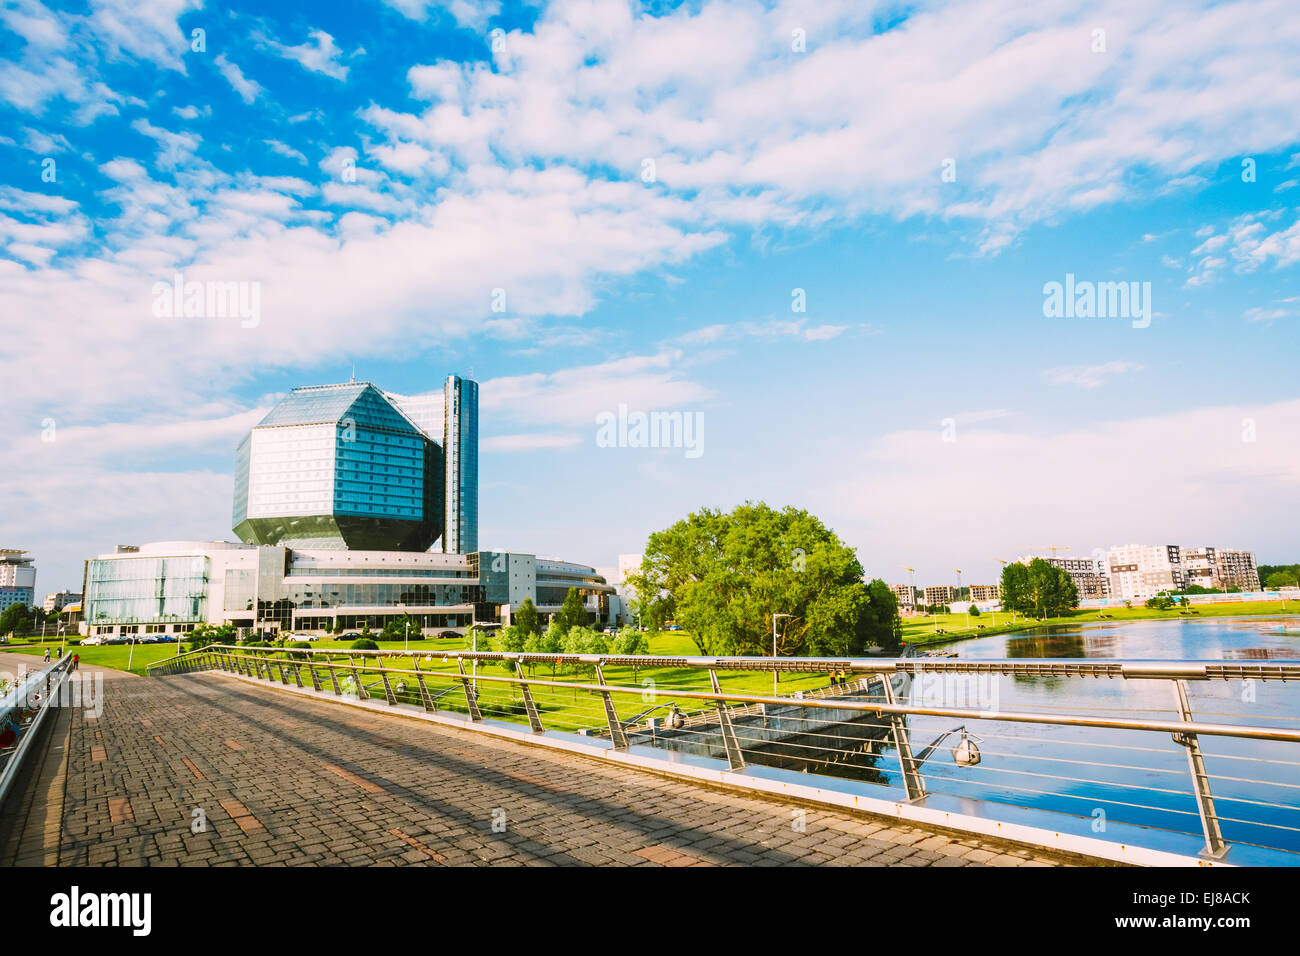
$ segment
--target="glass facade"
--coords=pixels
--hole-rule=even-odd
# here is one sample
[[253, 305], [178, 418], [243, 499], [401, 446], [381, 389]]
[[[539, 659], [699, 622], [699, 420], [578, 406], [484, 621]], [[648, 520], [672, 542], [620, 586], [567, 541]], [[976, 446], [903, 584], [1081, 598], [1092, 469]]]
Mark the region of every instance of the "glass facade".
[[449, 553], [470, 553], [478, 550], [478, 383], [450, 375], [445, 385], [444, 412], [445, 507], [443, 542], [443, 551]]
[[85, 602], [93, 617], [86, 618], [89, 624], [116, 623], [138, 623], [197, 622], [205, 619], [209, 560], [204, 555], [186, 555], [90, 561], [87, 571]]
[[372, 386], [363, 382], [295, 389], [258, 424], [237, 450], [233, 518], [235, 531], [246, 543], [264, 545], [282, 544], [302, 548], [425, 551], [440, 537], [443, 514], [443, 466], [441, 449]]

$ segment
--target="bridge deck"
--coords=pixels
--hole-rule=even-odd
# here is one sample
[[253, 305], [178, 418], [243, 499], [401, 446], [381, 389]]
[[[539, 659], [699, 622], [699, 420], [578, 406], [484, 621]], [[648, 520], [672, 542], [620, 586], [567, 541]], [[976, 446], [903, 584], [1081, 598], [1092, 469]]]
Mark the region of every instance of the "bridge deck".
[[[1078, 861], [993, 840], [938, 833], [861, 815], [807, 808], [803, 833], [795, 828], [791, 804], [697, 785], [464, 731], [299, 698], [210, 673], [148, 679], [106, 672], [104, 714], [96, 720], [81, 710], [63, 710], [4, 814], [10, 833], [0, 832], [0, 863], [63, 865], [325, 865], [478, 864], [779, 865], [1044, 866]], [[193, 809], [206, 815], [207, 831], [191, 833]], [[505, 832], [493, 832], [494, 813], [504, 821]]]

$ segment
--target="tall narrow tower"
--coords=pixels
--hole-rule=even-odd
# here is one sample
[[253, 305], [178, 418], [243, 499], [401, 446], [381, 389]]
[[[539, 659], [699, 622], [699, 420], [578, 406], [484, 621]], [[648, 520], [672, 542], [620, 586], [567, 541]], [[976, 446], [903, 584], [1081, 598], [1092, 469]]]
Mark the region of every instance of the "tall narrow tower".
[[442, 550], [447, 553], [470, 553], [478, 550], [478, 382], [451, 374], [446, 381], [444, 391], [444, 425], [443, 436], [445, 471], [445, 517]]

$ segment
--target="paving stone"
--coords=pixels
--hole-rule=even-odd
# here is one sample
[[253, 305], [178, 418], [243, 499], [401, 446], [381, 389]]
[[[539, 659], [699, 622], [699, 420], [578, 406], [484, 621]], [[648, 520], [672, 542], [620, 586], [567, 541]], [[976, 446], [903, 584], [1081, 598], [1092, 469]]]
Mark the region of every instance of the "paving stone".
[[[851, 812], [806, 808], [806, 833], [792, 830], [789, 804], [773, 798], [707, 788], [590, 759], [392, 716], [355, 714], [339, 704], [303, 698], [209, 672], [162, 678], [129, 677], [104, 682], [107, 707], [97, 720], [76, 711], [71, 723], [61, 819], [57, 817], [58, 865], [591, 865], [707, 866], [712, 865], [1061, 865], [1051, 854], [990, 840], [963, 838]], [[491, 832], [503, 810], [507, 832]], [[204, 832], [191, 832], [195, 819], [207, 820]]]

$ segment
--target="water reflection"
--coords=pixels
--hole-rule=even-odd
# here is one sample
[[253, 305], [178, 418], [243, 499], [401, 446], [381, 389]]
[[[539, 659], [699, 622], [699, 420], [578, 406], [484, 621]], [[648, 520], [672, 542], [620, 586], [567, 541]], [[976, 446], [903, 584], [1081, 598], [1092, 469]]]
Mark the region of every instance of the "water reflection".
[[[970, 720], [971, 731], [987, 738], [980, 766], [959, 768], [947, 754], [937, 754], [923, 769], [932, 791], [1060, 811], [1077, 816], [1080, 832], [1089, 833], [1099, 811], [1108, 819], [1199, 834], [1199, 822], [1184, 750], [1161, 733]], [[945, 652], [967, 659], [1300, 660], [1300, 617], [1279, 619], [1176, 619], [1044, 628], [1030, 633], [995, 636], [938, 646]], [[1300, 850], [1300, 748], [1290, 744], [1202, 736], [1201, 742], [1226, 838]], [[1176, 720], [1174, 688], [1169, 681], [1044, 676], [997, 679], [997, 710]], [[1293, 727], [1300, 725], [1300, 686], [1276, 681], [1190, 681], [1187, 686], [1194, 718], [1211, 722]], [[946, 729], [943, 719], [916, 717], [911, 722], [914, 747]], [[878, 766], [897, 785], [897, 756], [890, 747]]]

